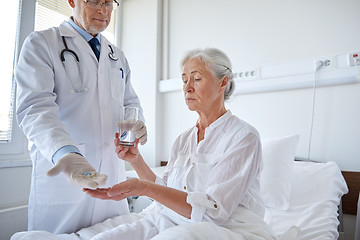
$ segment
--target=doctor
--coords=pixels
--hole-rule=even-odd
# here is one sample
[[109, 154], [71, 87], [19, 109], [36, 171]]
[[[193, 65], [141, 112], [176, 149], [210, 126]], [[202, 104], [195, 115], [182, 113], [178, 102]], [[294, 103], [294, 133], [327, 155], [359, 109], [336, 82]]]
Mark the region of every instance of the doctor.
[[[100, 33], [109, 25], [112, 9], [118, 5], [117, 1], [101, 0], [68, 0], [69, 5], [73, 8], [73, 15], [68, 22], [64, 22], [58, 27], [30, 34], [24, 43], [16, 70], [17, 94], [17, 115], [18, 123], [32, 145], [31, 154], [33, 166], [28, 215], [28, 230], [45, 230], [56, 234], [73, 232], [111, 217], [128, 213], [128, 207], [126, 199], [120, 202], [95, 200], [80, 190], [84, 187], [95, 188], [99, 186], [111, 186], [125, 179], [125, 169], [123, 161], [119, 161], [114, 151], [113, 138], [116, 128], [116, 123], [120, 117], [120, 106], [136, 106], [141, 108], [139, 100], [131, 85], [129, 65], [122, 51], [114, 46]], [[144, 144], [148, 138], [141, 109], [141, 121], [134, 127], [140, 143]], [[95, 40], [94, 47], [89, 46]]]

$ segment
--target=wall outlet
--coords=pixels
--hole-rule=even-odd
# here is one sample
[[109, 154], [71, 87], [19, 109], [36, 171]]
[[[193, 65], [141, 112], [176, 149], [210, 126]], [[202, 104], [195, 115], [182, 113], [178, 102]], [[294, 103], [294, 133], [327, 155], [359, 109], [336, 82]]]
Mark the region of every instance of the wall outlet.
[[258, 73], [258, 69], [254, 68], [243, 68], [245, 69], [240, 69], [236, 71], [234, 71], [234, 78], [237, 78], [241, 80], [250, 80], [257, 79], [259, 74]]
[[[332, 70], [338, 67], [338, 60], [336, 56], [325, 56], [327, 57], [317, 58], [316, 61], [317, 66], [315, 67], [320, 67], [319, 70], [323, 71]], [[322, 64], [321, 68], [319, 64], [321, 62]]]

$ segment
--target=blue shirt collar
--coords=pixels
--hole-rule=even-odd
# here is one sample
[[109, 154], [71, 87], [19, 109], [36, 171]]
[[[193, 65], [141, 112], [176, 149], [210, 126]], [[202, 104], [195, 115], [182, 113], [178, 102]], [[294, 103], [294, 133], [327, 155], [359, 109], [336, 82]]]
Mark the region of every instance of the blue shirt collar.
[[[87, 42], [93, 38], [93, 36], [89, 33], [76, 24], [73, 20], [72, 17], [70, 17], [68, 22], [85, 40]], [[101, 33], [97, 34], [96, 38], [98, 39], [99, 43], [100, 45], [101, 43], [100, 38], [101, 40], [100, 34]]]

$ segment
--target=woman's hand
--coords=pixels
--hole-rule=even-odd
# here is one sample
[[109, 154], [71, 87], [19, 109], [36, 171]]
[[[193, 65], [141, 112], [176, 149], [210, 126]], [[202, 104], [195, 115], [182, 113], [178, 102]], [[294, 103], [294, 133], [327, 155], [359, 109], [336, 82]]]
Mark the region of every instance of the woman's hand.
[[90, 189], [83, 189], [83, 191], [93, 197], [101, 199], [120, 201], [129, 197], [136, 196], [146, 196], [155, 200], [176, 212], [181, 215], [187, 218], [191, 218], [192, 206], [187, 203], [187, 193], [183, 191], [168, 187], [162, 185], [156, 184], [147, 180], [143, 180], [136, 178], [132, 178], [128, 180], [115, 185], [110, 188], [99, 188], [94, 190]]
[[138, 144], [139, 140], [137, 139], [134, 147], [124, 147], [120, 145], [119, 144], [120, 140], [119, 137], [119, 133], [116, 133], [115, 136], [114, 144], [115, 146], [115, 151], [120, 159], [124, 160], [130, 163], [131, 164], [136, 161], [138, 156], [139, 156]]
[[110, 188], [101, 188], [93, 189], [83, 188], [83, 191], [91, 196], [95, 198], [106, 200], [110, 199], [108, 195], [107, 194], [107, 193]]
[[104, 199], [108, 199], [118, 201], [133, 196], [142, 196], [146, 194], [146, 185], [147, 181], [144, 181], [137, 178], [132, 178], [128, 180], [115, 185], [113, 187], [109, 188], [99, 188], [94, 190], [90, 189], [83, 189], [84, 192], [95, 198]]

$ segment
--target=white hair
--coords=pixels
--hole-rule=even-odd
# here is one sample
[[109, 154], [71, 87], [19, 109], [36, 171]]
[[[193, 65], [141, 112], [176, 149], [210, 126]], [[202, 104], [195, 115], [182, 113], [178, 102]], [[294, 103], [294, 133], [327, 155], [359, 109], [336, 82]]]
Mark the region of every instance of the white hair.
[[233, 79], [232, 66], [231, 62], [228, 56], [222, 51], [218, 49], [214, 48], [206, 48], [204, 49], [196, 49], [186, 52], [182, 59], [180, 63], [182, 68], [184, 66], [185, 62], [189, 60], [197, 57], [201, 59], [205, 63], [209, 69], [218, 80], [221, 81], [228, 75], [229, 80], [224, 93], [224, 100], [229, 99], [235, 88], [235, 83]]

